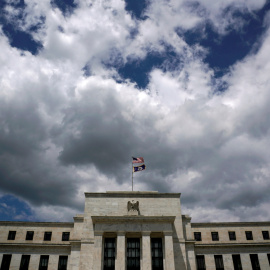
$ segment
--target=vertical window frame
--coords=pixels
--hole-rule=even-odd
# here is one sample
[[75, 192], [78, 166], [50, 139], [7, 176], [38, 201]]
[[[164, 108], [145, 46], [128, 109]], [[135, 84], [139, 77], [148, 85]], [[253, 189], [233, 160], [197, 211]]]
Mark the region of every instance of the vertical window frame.
[[28, 270], [30, 262], [30, 260], [31, 256], [29, 255], [22, 255], [21, 259], [20, 266], [19, 270]]
[[262, 231], [262, 235], [264, 240], [269, 240], [270, 239], [269, 236], [269, 231]]
[[104, 264], [103, 266], [103, 270], [115, 270], [115, 266], [116, 250], [116, 238], [104, 238], [104, 253], [103, 260]]
[[52, 236], [52, 232], [50, 231], [51, 232], [47, 231], [45, 233], [44, 231], [44, 236], [43, 240], [46, 241], [51, 241]]
[[70, 232], [62, 232], [62, 241], [69, 241], [70, 237]]
[[219, 233], [217, 232], [211, 232], [212, 240], [213, 241], [219, 241]]
[[[40, 255], [40, 259], [39, 266], [38, 270], [46, 270], [48, 269], [49, 259], [49, 255]], [[45, 266], [44, 263], [44, 262], [46, 262]]]
[[58, 270], [67, 270], [68, 260], [68, 256], [66, 255], [61, 255], [59, 256], [58, 265]]
[[262, 269], [260, 267], [259, 261], [258, 254], [249, 254], [250, 256], [251, 266], [252, 264], [252, 270], [258, 270]]
[[16, 236], [16, 231], [9, 231], [7, 240], [15, 240]]
[[246, 236], [246, 240], [253, 240], [253, 235], [252, 231], [245, 231]]
[[34, 231], [28, 231], [26, 232], [26, 236], [25, 240], [29, 241], [33, 240], [34, 236]]
[[232, 258], [233, 262], [234, 270], [242, 270], [242, 265], [241, 258], [240, 254], [232, 254]]
[[236, 235], [235, 231], [230, 231], [228, 232], [229, 238], [230, 241], [235, 241], [236, 239]]
[[204, 255], [196, 255], [196, 262], [197, 270], [206, 270], [205, 257]]
[[163, 262], [164, 255], [163, 254], [163, 240], [160, 236], [160, 238], [156, 238], [155, 237], [151, 238], [151, 252], [152, 266], [152, 270], [162, 270], [164, 269]]
[[3, 254], [1, 265], [1, 270], [9, 270], [12, 257], [12, 254]]
[[202, 241], [201, 232], [194, 232], [194, 237], [195, 241]]
[[215, 264], [216, 268], [216, 270], [224, 270], [224, 265], [223, 256], [221, 255], [214, 255]]

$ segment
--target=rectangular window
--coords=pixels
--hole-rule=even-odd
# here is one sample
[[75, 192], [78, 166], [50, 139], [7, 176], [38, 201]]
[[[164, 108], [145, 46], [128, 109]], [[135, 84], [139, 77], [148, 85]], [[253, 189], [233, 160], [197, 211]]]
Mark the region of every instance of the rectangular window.
[[39, 270], [47, 270], [48, 266], [49, 259], [49, 255], [41, 255], [40, 257]]
[[34, 232], [35, 231], [27, 231], [26, 236], [26, 240], [33, 240]]
[[249, 240], [253, 240], [253, 238], [252, 231], [247, 231], [245, 232], [246, 236], [246, 239]]
[[62, 241], [69, 241], [70, 233], [71, 232], [63, 232], [62, 235]]
[[12, 255], [10, 254], [3, 254], [3, 256], [1, 266], [1, 270], [9, 270], [11, 259]]
[[151, 244], [152, 262], [152, 270], [163, 270], [163, 253], [162, 242], [162, 238], [151, 238]]
[[67, 268], [67, 266], [68, 256], [59, 256], [58, 270], [66, 270]]
[[140, 238], [127, 238], [127, 270], [140, 270]]
[[259, 260], [258, 259], [258, 255], [256, 254], [250, 254], [250, 258], [252, 266], [252, 270], [260, 270]]
[[9, 231], [8, 238], [8, 240], [15, 240], [16, 232], [17, 231]]
[[263, 239], [265, 240], [269, 240], [269, 231], [262, 231]]
[[267, 254], [269, 264], [270, 266], [270, 254]]
[[202, 241], [201, 234], [201, 232], [194, 232], [194, 239], [197, 241]]
[[218, 232], [211, 232], [212, 237], [212, 241], [219, 241], [219, 237]]
[[114, 238], [105, 238], [104, 243], [104, 270], [114, 270], [115, 268], [115, 245], [116, 239]]
[[232, 240], [236, 240], [236, 235], [234, 231], [227, 232], [229, 233], [229, 239]]
[[234, 270], [242, 270], [242, 268], [241, 259], [239, 254], [236, 254], [232, 255], [232, 256], [234, 268]]
[[206, 270], [205, 262], [205, 258], [204, 255], [198, 255], [196, 256], [197, 270]]
[[224, 267], [222, 255], [214, 255], [216, 270], [224, 270]]
[[22, 255], [21, 260], [20, 266], [19, 270], [28, 270], [30, 258], [30, 255]]
[[51, 241], [52, 232], [44, 232], [44, 241]]

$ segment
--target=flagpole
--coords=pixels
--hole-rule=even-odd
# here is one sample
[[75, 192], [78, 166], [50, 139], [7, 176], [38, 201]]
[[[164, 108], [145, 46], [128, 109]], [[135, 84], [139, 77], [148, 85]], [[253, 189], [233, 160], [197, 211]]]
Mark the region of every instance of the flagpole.
[[132, 192], [133, 190], [133, 162], [132, 164]]

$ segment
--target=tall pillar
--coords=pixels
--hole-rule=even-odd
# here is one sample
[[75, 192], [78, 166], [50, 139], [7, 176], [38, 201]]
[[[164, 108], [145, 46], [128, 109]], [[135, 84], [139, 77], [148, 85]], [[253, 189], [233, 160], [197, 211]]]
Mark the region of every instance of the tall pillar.
[[116, 246], [117, 250], [116, 254], [115, 269], [120, 270], [125, 270], [126, 255], [125, 248], [125, 232], [118, 232], [117, 235], [117, 242]]
[[165, 252], [165, 266], [166, 266], [165, 270], [175, 270], [175, 266], [174, 255], [173, 241], [172, 232], [164, 232]]
[[95, 232], [94, 241], [95, 241], [94, 248], [93, 269], [96, 270], [101, 270], [103, 258], [102, 257], [102, 248], [103, 232], [97, 232], [97, 231]]
[[142, 270], [151, 270], [151, 249], [150, 236], [150, 232], [142, 232]]

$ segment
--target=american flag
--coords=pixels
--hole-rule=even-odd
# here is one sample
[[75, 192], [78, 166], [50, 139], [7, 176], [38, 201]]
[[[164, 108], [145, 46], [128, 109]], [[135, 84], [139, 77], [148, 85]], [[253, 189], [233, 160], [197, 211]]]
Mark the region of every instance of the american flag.
[[144, 163], [144, 158], [142, 157], [137, 157], [139, 158], [133, 157], [132, 158], [132, 163]]

